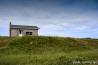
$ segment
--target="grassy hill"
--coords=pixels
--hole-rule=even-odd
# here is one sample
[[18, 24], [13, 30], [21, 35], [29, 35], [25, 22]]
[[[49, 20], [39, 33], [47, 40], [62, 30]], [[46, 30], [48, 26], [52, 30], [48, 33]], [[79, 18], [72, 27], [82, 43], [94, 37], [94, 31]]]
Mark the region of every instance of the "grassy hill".
[[70, 38], [56, 37], [40, 36], [36, 37], [36, 36], [32, 37], [11, 37], [13, 38], [7, 37], [0, 37], [0, 65], [98, 65], [98, 39], [84, 38]]

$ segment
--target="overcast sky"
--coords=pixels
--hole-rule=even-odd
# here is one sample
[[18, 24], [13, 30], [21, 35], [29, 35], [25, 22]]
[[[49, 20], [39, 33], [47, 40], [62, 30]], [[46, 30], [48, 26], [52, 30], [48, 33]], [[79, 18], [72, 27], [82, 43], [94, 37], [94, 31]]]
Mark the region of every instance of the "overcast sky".
[[39, 34], [39, 35], [56, 36], [73, 37], [87, 37], [98, 38], [98, 0], [0, 0], [0, 35], [9, 35], [9, 23], [11, 20], [12, 24], [28, 25], [32, 25], [40, 27]]

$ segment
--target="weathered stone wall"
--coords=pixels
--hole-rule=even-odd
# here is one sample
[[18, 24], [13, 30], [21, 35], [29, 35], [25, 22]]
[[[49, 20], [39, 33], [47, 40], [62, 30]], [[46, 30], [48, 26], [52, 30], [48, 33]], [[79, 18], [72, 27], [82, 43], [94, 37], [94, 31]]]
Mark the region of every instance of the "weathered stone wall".
[[[21, 32], [22, 36], [26, 36], [26, 32], [32, 32], [33, 33], [32, 36], [38, 36], [38, 30], [24, 30]], [[19, 30], [17, 29], [11, 29], [11, 37], [18, 36], [19, 36]]]
[[17, 29], [11, 29], [11, 37], [15, 36], [19, 36], [19, 30]]

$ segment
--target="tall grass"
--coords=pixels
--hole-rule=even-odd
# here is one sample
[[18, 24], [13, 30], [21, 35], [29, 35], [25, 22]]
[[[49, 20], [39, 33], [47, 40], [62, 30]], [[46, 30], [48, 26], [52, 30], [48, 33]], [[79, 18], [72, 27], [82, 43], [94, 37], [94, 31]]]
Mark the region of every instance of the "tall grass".
[[[42, 36], [38, 36], [30, 37], [32, 36], [28, 36], [26, 37], [15, 37], [11, 38], [7, 37], [0, 37], [0, 65], [98, 65], [98, 39], [84, 38], [70, 38], [56, 37]], [[83, 62], [87, 61], [89, 62], [87, 63], [83, 63]], [[73, 62], [78, 62], [77, 61], [81, 63], [75, 63]], [[93, 63], [94, 62], [96, 63]]]

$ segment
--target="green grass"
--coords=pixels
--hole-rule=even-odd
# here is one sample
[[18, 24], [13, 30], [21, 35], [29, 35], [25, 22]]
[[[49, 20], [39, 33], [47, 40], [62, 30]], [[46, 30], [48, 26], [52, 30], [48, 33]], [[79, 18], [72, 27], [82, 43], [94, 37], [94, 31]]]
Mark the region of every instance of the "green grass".
[[[69, 38], [57, 37], [41, 36], [36, 36], [32, 37], [11, 37], [13, 38], [7, 37], [0, 37], [0, 65], [98, 65], [98, 39], [84, 38]], [[75, 62], [80, 62], [78, 63], [73, 63]], [[88, 63], [83, 63], [86, 62]]]

